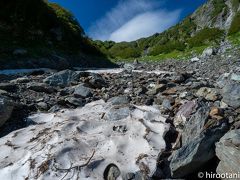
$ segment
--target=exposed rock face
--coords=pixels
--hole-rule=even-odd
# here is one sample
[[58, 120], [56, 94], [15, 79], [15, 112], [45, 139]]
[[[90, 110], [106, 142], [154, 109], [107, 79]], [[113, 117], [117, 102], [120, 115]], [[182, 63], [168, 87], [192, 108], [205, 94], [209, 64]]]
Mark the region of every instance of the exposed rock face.
[[[208, 2], [201, 7], [191, 15], [192, 20], [195, 22], [198, 28], [209, 27], [214, 27], [222, 29], [228, 29], [231, 25], [231, 23], [237, 11], [239, 11], [239, 7], [235, 7], [235, 6], [232, 0], [209, 0]], [[219, 5], [220, 5], [222, 9], [217, 9]]]
[[173, 152], [170, 158], [170, 165], [171, 173], [174, 178], [180, 178], [185, 176], [195, 171], [210, 160], [215, 155], [214, 150], [214, 144], [225, 134], [228, 129], [226, 122], [222, 121], [216, 121], [208, 119], [209, 111], [209, 107], [201, 102], [197, 111], [189, 120], [185, 125], [182, 134], [182, 140], [183, 146], [179, 149]]
[[240, 130], [238, 129], [239, 130], [234, 130], [230, 131], [222, 137], [218, 143], [216, 143], [216, 154], [220, 160], [220, 162], [217, 168], [217, 172], [220, 173], [230, 173], [234, 174], [234, 173], [238, 174], [239, 172], [240, 163], [239, 159], [240, 155], [240, 148], [239, 150], [240, 144]]
[[54, 74], [55, 75], [50, 76], [45, 79], [44, 78], [44, 82], [52, 86], [62, 86], [60, 87], [68, 86], [75, 81], [77, 81], [79, 77], [79, 75], [74, 71], [69, 70], [65, 70]]
[[14, 106], [13, 102], [9, 101], [7, 98], [3, 97], [0, 96], [0, 127], [11, 117]]
[[[66, 175], [66, 178], [77, 178], [78, 176], [82, 179], [87, 178], [94, 179], [98, 179], [106, 174], [109, 179], [113, 179], [120, 176], [124, 177], [128, 174], [132, 172], [136, 178], [139, 171], [143, 177], [151, 176], [154, 172], [158, 154], [165, 146], [163, 136], [168, 129], [169, 125], [165, 123], [165, 118], [160, 116], [159, 110], [153, 107], [141, 106], [134, 106], [134, 108], [130, 108], [128, 116], [123, 116], [114, 121], [110, 119], [103, 120], [104, 114], [108, 114], [111, 109], [115, 107], [110, 103], [106, 103], [101, 100], [86, 105], [85, 107], [74, 110], [66, 110], [56, 114], [52, 113], [46, 114], [36, 114], [28, 119], [37, 124], [14, 132], [0, 139], [1, 156], [0, 165], [0, 177], [4, 177], [8, 180], [13, 175], [16, 177], [28, 177], [31, 179], [58, 179]], [[89, 162], [78, 169], [76, 166], [86, 163], [89, 159]], [[151, 116], [155, 121], [151, 121], [147, 116]], [[21, 162], [19, 166], [15, 162]], [[17, 151], [12, 150], [17, 147]], [[26, 161], [30, 162], [22, 165]]]

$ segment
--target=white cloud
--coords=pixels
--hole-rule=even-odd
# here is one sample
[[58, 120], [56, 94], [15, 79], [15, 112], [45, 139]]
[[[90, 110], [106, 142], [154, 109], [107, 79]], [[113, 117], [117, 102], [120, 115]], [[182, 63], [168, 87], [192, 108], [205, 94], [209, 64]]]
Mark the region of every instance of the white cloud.
[[135, 40], [139, 38], [151, 35], [157, 32], [161, 32], [177, 22], [179, 19], [180, 11], [169, 12], [161, 9], [161, 4], [162, 6], [163, 1], [151, 0], [120, 0], [119, 4], [110, 11], [102, 18], [98, 20], [91, 26], [88, 35], [94, 39], [106, 40], [123, 41], [130, 41]]
[[174, 24], [178, 21], [179, 13], [179, 11], [169, 12], [159, 11], [155, 11], [157, 12], [149, 12], [141, 14], [137, 16], [112, 33], [111, 34], [109, 38], [110, 39], [117, 42], [124, 41], [131, 41], [136, 40], [142, 37], [146, 37], [151, 35], [157, 32], [161, 32], [168, 28]]

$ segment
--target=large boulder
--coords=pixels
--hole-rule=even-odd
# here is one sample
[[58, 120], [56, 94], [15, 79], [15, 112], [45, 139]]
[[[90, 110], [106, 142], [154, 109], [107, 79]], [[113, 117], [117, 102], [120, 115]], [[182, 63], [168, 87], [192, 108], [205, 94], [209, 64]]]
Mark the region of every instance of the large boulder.
[[220, 160], [220, 162], [217, 168], [217, 172], [220, 173], [228, 173], [235, 174], [233, 173], [239, 174], [240, 167], [240, 163], [239, 159], [240, 155], [240, 129], [236, 130], [234, 130], [230, 131], [222, 137], [218, 143], [216, 143], [216, 154], [217, 156]]
[[74, 71], [70, 70], [64, 70], [62, 71], [61, 71], [50, 76], [44, 79], [43, 82], [48, 84], [52, 86], [58, 86], [63, 87], [71, 85], [71, 83], [78, 81], [80, 75]]
[[186, 123], [182, 133], [182, 142], [183, 144], [181, 148], [173, 152], [170, 158], [169, 157], [170, 163], [170, 168], [172, 177], [177, 178], [181, 178], [192, 173], [196, 171], [215, 156], [215, 143], [225, 134], [228, 129], [227, 123], [224, 121], [219, 121], [209, 120], [208, 116], [210, 109], [205, 103], [198, 104], [198, 109], [195, 114], [193, 114], [191, 118]]
[[0, 127], [11, 117], [14, 106], [13, 102], [12, 102], [6, 98], [4, 97], [0, 97]]

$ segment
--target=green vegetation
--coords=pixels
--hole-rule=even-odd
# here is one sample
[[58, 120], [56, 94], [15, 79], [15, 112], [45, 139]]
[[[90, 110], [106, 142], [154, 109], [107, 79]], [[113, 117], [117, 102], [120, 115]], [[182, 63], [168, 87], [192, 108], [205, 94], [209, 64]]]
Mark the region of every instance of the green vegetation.
[[233, 34], [228, 37], [228, 38], [233, 45], [239, 46], [240, 44], [240, 32]]
[[232, 6], [235, 12], [236, 12], [240, 4], [240, 0], [232, 0]]
[[163, 53], [169, 53], [176, 50], [177, 51], [184, 51], [186, 47], [186, 46], [183, 42], [177, 41], [169, 41], [169, 42], [163, 45], [157, 45], [153, 47], [150, 51], [149, 55], [155, 56]]
[[170, 59], [180, 59], [182, 60], [190, 58], [190, 57], [202, 54], [202, 53], [208, 46], [206, 45], [204, 46], [196, 47], [189, 49], [187, 49], [183, 51], [179, 51], [175, 50], [169, 53], [164, 54], [160, 54], [156, 56], [148, 56], [142, 57], [141, 56], [140, 61], [160, 61]]
[[218, 43], [221, 38], [223, 37], [224, 33], [225, 32], [217, 28], [204, 28], [193, 37], [189, 39], [188, 43], [190, 48], [191, 47], [196, 47], [208, 44], [211, 42]]
[[138, 43], [132, 43], [123, 42], [113, 45], [109, 51], [109, 53], [110, 57], [114, 57], [121, 58], [125, 59], [130, 57], [135, 58], [139, 57], [141, 56], [141, 52], [138, 47], [137, 44]]
[[212, 1], [214, 6], [214, 10], [211, 15], [213, 18], [216, 18], [218, 14], [220, 14], [224, 9], [226, 13], [226, 9], [228, 8], [226, 4], [225, 5], [225, 0], [214, 0]]
[[81, 53], [86, 54], [101, 55], [100, 51], [94, 46], [92, 41], [86, 37], [82, 28], [72, 14], [68, 11], [56, 4], [41, 0], [2, 0], [0, 3], [0, 38], [1, 42], [0, 47], [1, 56], [10, 56], [15, 48], [26, 48], [32, 57], [47, 55], [55, 52], [70, 53]]
[[231, 26], [229, 30], [228, 35], [232, 35], [240, 31], [240, 12], [238, 12], [235, 16], [232, 22]]

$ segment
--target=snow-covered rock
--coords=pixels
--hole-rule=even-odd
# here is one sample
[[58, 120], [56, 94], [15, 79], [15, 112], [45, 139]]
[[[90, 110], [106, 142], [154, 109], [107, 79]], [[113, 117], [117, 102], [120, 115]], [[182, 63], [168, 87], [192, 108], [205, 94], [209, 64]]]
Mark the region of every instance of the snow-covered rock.
[[[40, 114], [36, 114], [28, 118], [37, 124], [20, 130], [15, 131], [0, 139], [0, 178], [6, 180], [12, 179], [17, 180], [26, 179], [49, 179], [53, 180], [66, 179], [103, 179], [104, 173], [106, 169], [110, 164], [114, 164], [120, 171], [120, 180], [128, 173], [142, 172], [150, 176], [155, 172], [157, 157], [161, 150], [165, 148], [164, 134], [168, 131], [169, 127], [165, 122], [165, 118], [161, 114], [157, 108], [150, 106], [135, 106], [126, 104], [113, 106], [111, 102], [106, 103], [102, 100], [85, 105], [84, 107], [73, 110], [62, 110], [58, 113]], [[111, 120], [107, 114], [114, 109], [116, 114], [120, 115], [122, 108], [129, 109], [129, 115], [120, 116], [117, 120]]]

